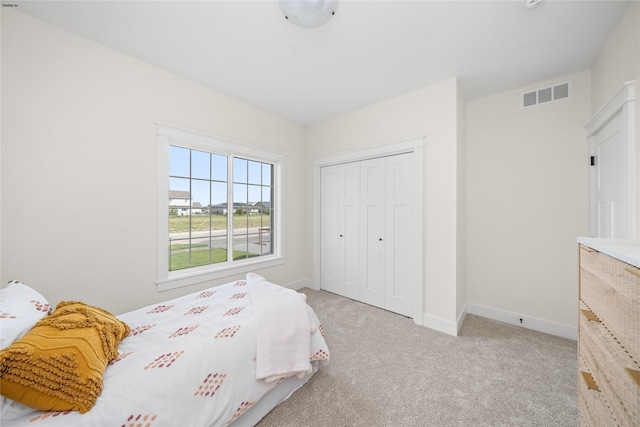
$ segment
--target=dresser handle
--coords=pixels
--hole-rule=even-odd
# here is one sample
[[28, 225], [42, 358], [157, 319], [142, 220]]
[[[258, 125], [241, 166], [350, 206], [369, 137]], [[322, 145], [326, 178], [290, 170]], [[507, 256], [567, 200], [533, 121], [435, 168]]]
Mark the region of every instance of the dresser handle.
[[589, 247], [584, 245], [580, 245], [580, 249], [582, 250], [586, 250], [584, 251], [592, 253], [594, 252], [598, 252], [598, 251]]
[[600, 391], [593, 377], [590, 373], [582, 371], [581, 372], [581, 373], [586, 383], [588, 388], [599, 392]]
[[636, 276], [640, 277], [640, 269], [635, 268], [631, 267], [627, 268], [625, 268], [625, 271]]
[[631, 369], [630, 368], [626, 368], [627, 373], [631, 376], [638, 386], [640, 386], [640, 371]]
[[600, 322], [602, 321], [590, 310], [585, 309], [581, 309], [581, 311], [587, 320], [591, 321]]

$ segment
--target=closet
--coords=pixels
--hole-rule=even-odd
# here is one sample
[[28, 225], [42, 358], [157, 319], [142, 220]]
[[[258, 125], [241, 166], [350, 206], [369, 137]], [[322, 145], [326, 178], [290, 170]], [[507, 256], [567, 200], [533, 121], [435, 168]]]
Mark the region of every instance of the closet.
[[417, 236], [414, 227], [414, 153], [403, 153], [356, 161], [327, 165], [320, 168], [320, 288], [353, 299], [411, 317], [414, 316], [413, 298], [415, 262], [414, 251]]

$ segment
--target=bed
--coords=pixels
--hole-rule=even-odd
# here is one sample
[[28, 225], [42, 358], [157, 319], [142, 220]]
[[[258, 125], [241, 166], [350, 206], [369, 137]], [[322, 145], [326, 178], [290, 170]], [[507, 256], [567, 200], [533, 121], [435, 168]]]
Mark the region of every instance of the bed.
[[[246, 279], [229, 283], [109, 318], [101, 309], [72, 301], [60, 303], [53, 312], [42, 295], [18, 282], [10, 284], [3, 292], [0, 322], [3, 330], [0, 363], [3, 427], [32, 426], [36, 427], [105, 426], [159, 427], [168, 426], [252, 426], [306, 382], [329, 357], [329, 350], [323, 336], [322, 326], [315, 313], [306, 303], [304, 294], [271, 283], [257, 274], [249, 273]], [[100, 327], [98, 333], [76, 345], [57, 336], [50, 351], [61, 353], [59, 342], [79, 350], [83, 357], [101, 347], [95, 343], [84, 349], [87, 340], [100, 339], [108, 360], [101, 376], [93, 385], [101, 388], [92, 404], [81, 403], [72, 409], [60, 409], [60, 396], [50, 410], [37, 410], [16, 401], [22, 399], [23, 390], [12, 391], [14, 385], [26, 381], [29, 394], [40, 386], [38, 381], [21, 379], [28, 376], [12, 368], [13, 359], [20, 359], [22, 354], [34, 352], [40, 339], [39, 329], [52, 330], [54, 334], [67, 333], [64, 326], [51, 326], [57, 317], [66, 325], [70, 316], [85, 318], [88, 312]], [[16, 293], [21, 294], [23, 307], [9, 305]], [[23, 320], [21, 331], [9, 331], [16, 320]], [[109, 358], [108, 343], [118, 348]], [[86, 361], [73, 355], [74, 366]], [[37, 323], [31, 329], [29, 316], [35, 316]], [[87, 362], [89, 371], [96, 371], [94, 362]], [[40, 397], [34, 401], [40, 405]]]

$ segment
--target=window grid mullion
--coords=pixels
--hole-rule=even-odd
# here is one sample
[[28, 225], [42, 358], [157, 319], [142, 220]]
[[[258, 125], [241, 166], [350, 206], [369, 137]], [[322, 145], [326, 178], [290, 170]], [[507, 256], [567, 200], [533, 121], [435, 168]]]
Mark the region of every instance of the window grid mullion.
[[192, 250], [192, 226], [193, 228], [192, 219], [192, 209], [193, 181], [193, 173], [192, 169], [193, 163], [193, 151], [191, 148], [189, 151], [189, 197], [188, 204], [189, 202], [188, 213], [189, 222], [188, 245], [188, 263], [189, 267], [193, 267]]
[[212, 153], [208, 153], [209, 162], [208, 191], [207, 211], [208, 215], [208, 263], [212, 265], [213, 257], [213, 238], [212, 219], [210, 210], [211, 202], [212, 180], [212, 170], [213, 166], [212, 165], [213, 161], [212, 157]]
[[250, 203], [249, 196], [249, 161], [247, 161], [247, 168], [245, 180], [246, 184], [246, 191], [245, 198], [246, 202], [245, 211], [245, 251], [246, 253], [245, 258], [248, 257], [249, 249], [249, 201]]
[[227, 159], [228, 163], [227, 164], [227, 220], [227, 262], [230, 263], [233, 261], [233, 241], [234, 237], [233, 218], [234, 207], [233, 188], [233, 156], [229, 155]]

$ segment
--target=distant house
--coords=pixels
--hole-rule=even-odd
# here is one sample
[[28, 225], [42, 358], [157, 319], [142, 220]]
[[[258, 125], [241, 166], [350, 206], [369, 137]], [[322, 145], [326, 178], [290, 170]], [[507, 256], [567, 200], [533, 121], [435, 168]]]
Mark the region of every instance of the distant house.
[[207, 209], [209, 214], [214, 214], [223, 215], [227, 213], [227, 203], [218, 203], [220, 204], [213, 205], [209, 205]]
[[202, 213], [202, 205], [198, 202], [192, 202], [190, 192], [186, 191], [170, 190], [169, 193], [169, 206], [170, 210], [175, 209], [178, 216], [187, 216], [191, 214], [198, 214]]
[[249, 202], [247, 206], [248, 210], [251, 215], [255, 214], [264, 213], [269, 213], [270, 211], [270, 202]]

